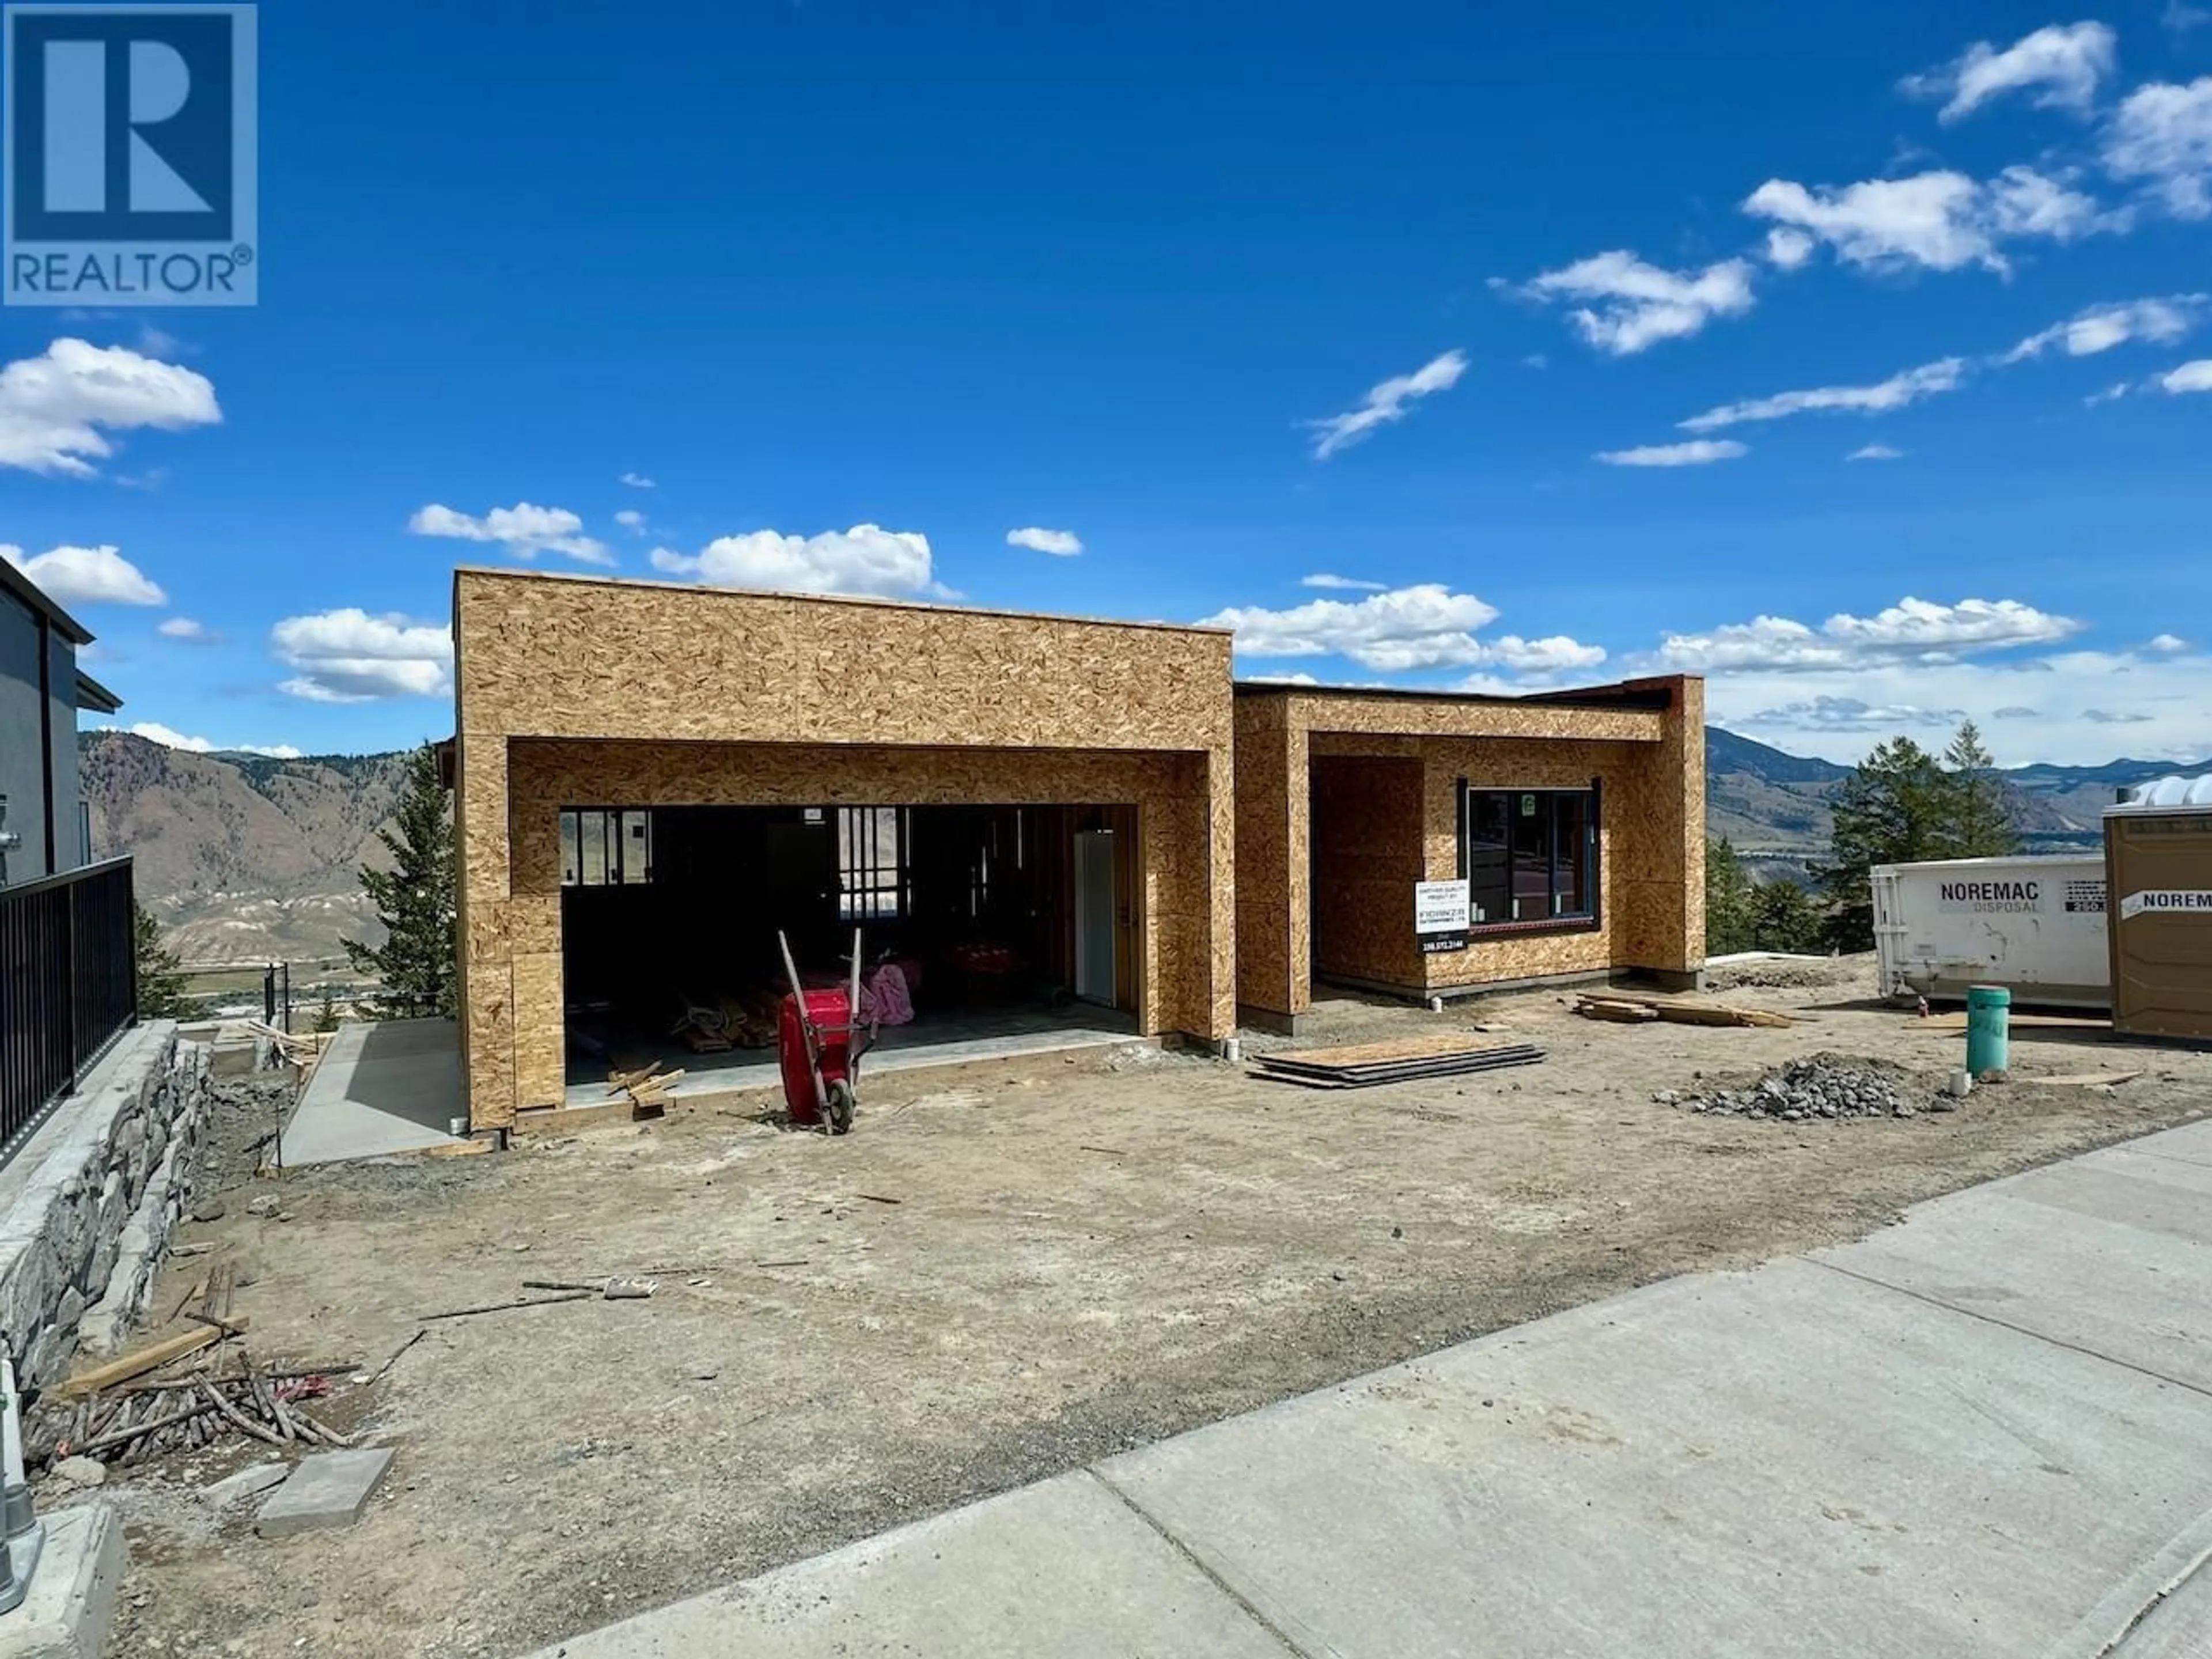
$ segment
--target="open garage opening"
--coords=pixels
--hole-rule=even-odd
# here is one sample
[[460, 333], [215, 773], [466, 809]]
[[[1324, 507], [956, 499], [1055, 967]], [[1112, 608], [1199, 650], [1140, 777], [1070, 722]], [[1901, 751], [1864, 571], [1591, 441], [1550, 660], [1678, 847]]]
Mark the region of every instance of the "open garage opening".
[[569, 1104], [604, 1097], [606, 1077], [654, 1062], [688, 1073], [686, 1093], [774, 1085], [776, 1002], [789, 988], [777, 936], [783, 935], [809, 988], [848, 984], [856, 929], [860, 938], [863, 1017], [879, 1024], [876, 1065], [959, 1060], [1133, 1035], [1140, 1030], [1139, 828], [1135, 807], [1118, 805], [629, 805], [585, 803], [561, 809], [560, 842], [564, 1039]]

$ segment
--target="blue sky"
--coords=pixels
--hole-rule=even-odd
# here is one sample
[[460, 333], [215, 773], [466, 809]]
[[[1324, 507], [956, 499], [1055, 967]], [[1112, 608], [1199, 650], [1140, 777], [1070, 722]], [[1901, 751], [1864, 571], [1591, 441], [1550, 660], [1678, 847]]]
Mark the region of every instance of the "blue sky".
[[2212, 12], [2169, 0], [2079, 13], [2020, 7], [949, 6], [854, 3], [310, 7], [286, 0], [261, 13], [261, 303], [253, 309], [0, 313], [0, 538], [100, 637], [91, 667], [172, 738], [324, 751], [390, 747], [452, 729], [445, 617], [456, 562], [863, 592], [1062, 611], [1234, 623], [1244, 673], [1493, 690], [1697, 670], [1723, 724], [1789, 749], [1849, 759], [1896, 730], [1932, 739], [1972, 713], [2004, 762], [2212, 754], [2212, 562], [2206, 556], [2212, 373]]

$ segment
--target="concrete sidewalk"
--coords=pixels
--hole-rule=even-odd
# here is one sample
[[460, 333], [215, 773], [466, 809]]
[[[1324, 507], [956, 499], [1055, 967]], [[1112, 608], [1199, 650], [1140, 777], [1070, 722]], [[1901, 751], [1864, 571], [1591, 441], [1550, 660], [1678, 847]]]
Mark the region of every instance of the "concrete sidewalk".
[[1801, 1655], [2166, 1659], [2211, 1652], [2212, 1395], [2212, 1122], [2181, 1128], [1916, 1207], [1904, 1224], [1866, 1241], [1738, 1273], [1676, 1279], [1241, 1417], [568, 1642], [544, 1659], [713, 1659], [713, 1656], [1158, 1656], [1159, 1659], [1445, 1659], [1449, 1656]]
[[453, 1020], [428, 1018], [384, 1022], [348, 1022], [341, 1026], [313, 1073], [282, 1136], [281, 1163], [289, 1168], [413, 1152], [458, 1143], [449, 1123], [468, 1115], [459, 1058], [458, 1028]]

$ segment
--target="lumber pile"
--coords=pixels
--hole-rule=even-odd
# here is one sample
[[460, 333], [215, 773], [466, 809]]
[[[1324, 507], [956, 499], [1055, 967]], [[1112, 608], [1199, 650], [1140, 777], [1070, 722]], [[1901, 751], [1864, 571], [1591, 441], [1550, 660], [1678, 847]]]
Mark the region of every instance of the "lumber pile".
[[1479, 1044], [1462, 1034], [1431, 1036], [1335, 1048], [1292, 1051], [1257, 1056], [1258, 1074], [1319, 1089], [1353, 1089], [1455, 1076], [1538, 1063], [1545, 1057], [1542, 1050], [1527, 1043]]
[[1585, 1018], [1617, 1023], [1644, 1023], [1655, 1021], [1718, 1027], [1790, 1027], [1798, 1023], [1792, 1016], [1774, 1011], [1681, 999], [1646, 995], [1609, 989], [1579, 995], [1575, 1012]]
[[37, 1466], [73, 1456], [92, 1456], [110, 1466], [150, 1462], [173, 1454], [202, 1451], [242, 1436], [274, 1445], [349, 1447], [355, 1442], [306, 1409], [303, 1401], [329, 1396], [334, 1376], [352, 1372], [356, 1361], [255, 1363], [241, 1347], [219, 1350], [218, 1346], [247, 1333], [250, 1319], [231, 1312], [234, 1270], [218, 1262], [195, 1283], [176, 1311], [182, 1328], [77, 1374], [42, 1397], [25, 1422], [27, 1456]]
[[276, 1446], [349, 1448], [356, 1443], [307, 1409], [305, 1402], [330, 1396], [335, 1376], [352, 1370], [352, 1362], [319, 1362], [307, 1365], [250, 1363], [241, 1353], [234, 1364], [182, 1375], [157, 1376], [40, 1401], [26, 1426], [26, 1447], [35, 1465], [73, 1456], [92, 1456], [110, 1466], [148, 1463], [173, 1454], [203, 1451], [242, 1436]]
[[626, 1096], [632, 1107], [634, 1118], [642, 1119], [664, 1115], [671, 1100], [665, 1090], [688, 1074], [683, 1070], [663, 1073], [659, 1060], [641, 1068], [611, 1073], [608, 1080], [608, 1097]]
[[703, 1002], [688, 996], [682, 999], [681, 1012], [668, 1033], [696, 1053], [726, 1052], [734, 1048], [759, 1048], [773, 1046], [776, 1040], [777, 996], [765, 988], [756, 988], [738, 996], [723, 993], [711, 1002]]

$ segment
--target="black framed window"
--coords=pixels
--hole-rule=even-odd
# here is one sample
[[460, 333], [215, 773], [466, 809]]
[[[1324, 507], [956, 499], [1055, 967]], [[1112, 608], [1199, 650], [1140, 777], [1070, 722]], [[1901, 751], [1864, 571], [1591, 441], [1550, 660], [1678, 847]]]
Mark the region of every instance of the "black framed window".
[[560, 814], [562, 882], [563, 886], [608, 886], [649, 884], [652, 878], [652, 816], [649, 811], [637, 809], [584, 808], [562, 810]]
[[1462, 860], [1468, 882], [1472, 928], [1540, 925], [1593, 926], [1598, 919], [1599, 788], [1595, 781], [1589, 788], [1522, 790], [1462, 787]]

